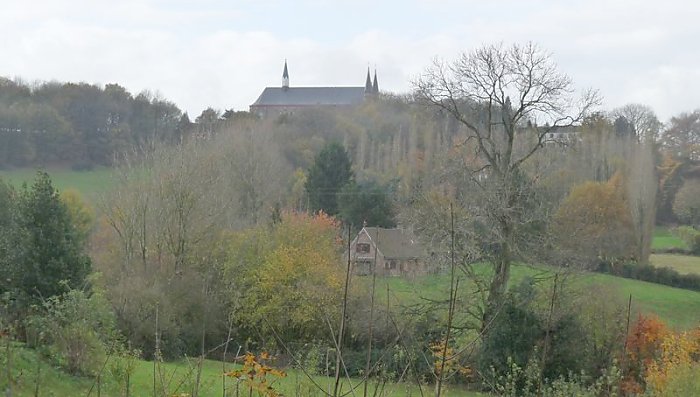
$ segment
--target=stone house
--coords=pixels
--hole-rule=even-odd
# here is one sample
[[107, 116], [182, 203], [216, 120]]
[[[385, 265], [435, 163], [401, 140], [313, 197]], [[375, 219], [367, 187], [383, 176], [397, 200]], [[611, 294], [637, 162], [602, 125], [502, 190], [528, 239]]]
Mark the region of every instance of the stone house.
[[[350, 257], [354, 273], [360, 275], [370, 275], [374, 269], [377, 275], [384, 276], [411, 276], [427, 274], [429, 270], [427, 260], [427, 251], [411, 230], [399, 228], [390, 229], [374, 227], [364, 227], [353, 240], [350, 245]], [[376, 257], [376, 266], [374, 264]]]

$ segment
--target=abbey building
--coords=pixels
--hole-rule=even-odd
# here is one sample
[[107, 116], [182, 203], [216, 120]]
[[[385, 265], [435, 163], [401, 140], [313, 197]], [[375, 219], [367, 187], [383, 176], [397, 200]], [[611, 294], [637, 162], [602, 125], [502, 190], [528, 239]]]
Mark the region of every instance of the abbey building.
[[250, 111], [261, 116], [272, 115], [292, 112], [296, 110], [312, 107], [337, 107], [356, 106], [369, 98], [377, 95], [379, 91], [376, 69], [372, 80], [368, 68], [364, 87], [360, 86], [354, 87], [340, 87], [336, 86], [318, 87], [296, 87], [290, 86], [290, 82], [287, 62], [285, 61], [282, 77], [282, 84], [278, 87], [266, 87], [255, 102], [250, 107]]

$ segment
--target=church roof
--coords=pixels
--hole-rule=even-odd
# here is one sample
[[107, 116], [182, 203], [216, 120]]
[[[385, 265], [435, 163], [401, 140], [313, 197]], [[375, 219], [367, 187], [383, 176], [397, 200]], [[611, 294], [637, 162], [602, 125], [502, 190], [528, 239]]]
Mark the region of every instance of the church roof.
[[261, 106], [305, 106], [328, 105], [355, 105], [363, 102], [365, 90], [364, 87], [291, 87], [284, 89], [281, 87], [267, 87], [250, 107]]

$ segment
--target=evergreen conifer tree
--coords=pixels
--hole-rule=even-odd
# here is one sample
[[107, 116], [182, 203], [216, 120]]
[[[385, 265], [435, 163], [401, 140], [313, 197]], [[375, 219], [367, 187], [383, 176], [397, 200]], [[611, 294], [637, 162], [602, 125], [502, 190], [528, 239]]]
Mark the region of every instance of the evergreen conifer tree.
[[351, 162], [348, 154], [342, 145], [338, 143], [328, 143], [316, 157], [313, 165], [309, 170], [305, 188], [309, 198], [309, 208], [313, 213], [321, 210], [327, 214], [332, 215], [338, 214], [338, 192], [353, 179], [353, 173], [351, 167]]

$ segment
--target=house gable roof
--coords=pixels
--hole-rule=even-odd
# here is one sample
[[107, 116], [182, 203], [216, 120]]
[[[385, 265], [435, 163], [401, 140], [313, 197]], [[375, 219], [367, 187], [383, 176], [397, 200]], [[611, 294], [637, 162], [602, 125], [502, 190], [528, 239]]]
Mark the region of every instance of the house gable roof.
[[267, 87], [250, 107], [263, 106], [307, 106], [330, 105], [332, 106], [355, 105], [362, 103], [364, 99], [364, 87], [291, 87], [284, 89], [281, 87]]
[[404, 229], [389, 229], [374, 227], [366, 227], [362, 229], [370, 236], [373, 243], [386, 259], [411, 259], [422, 258], [426, 256], [426, 250], [411, 231]]

